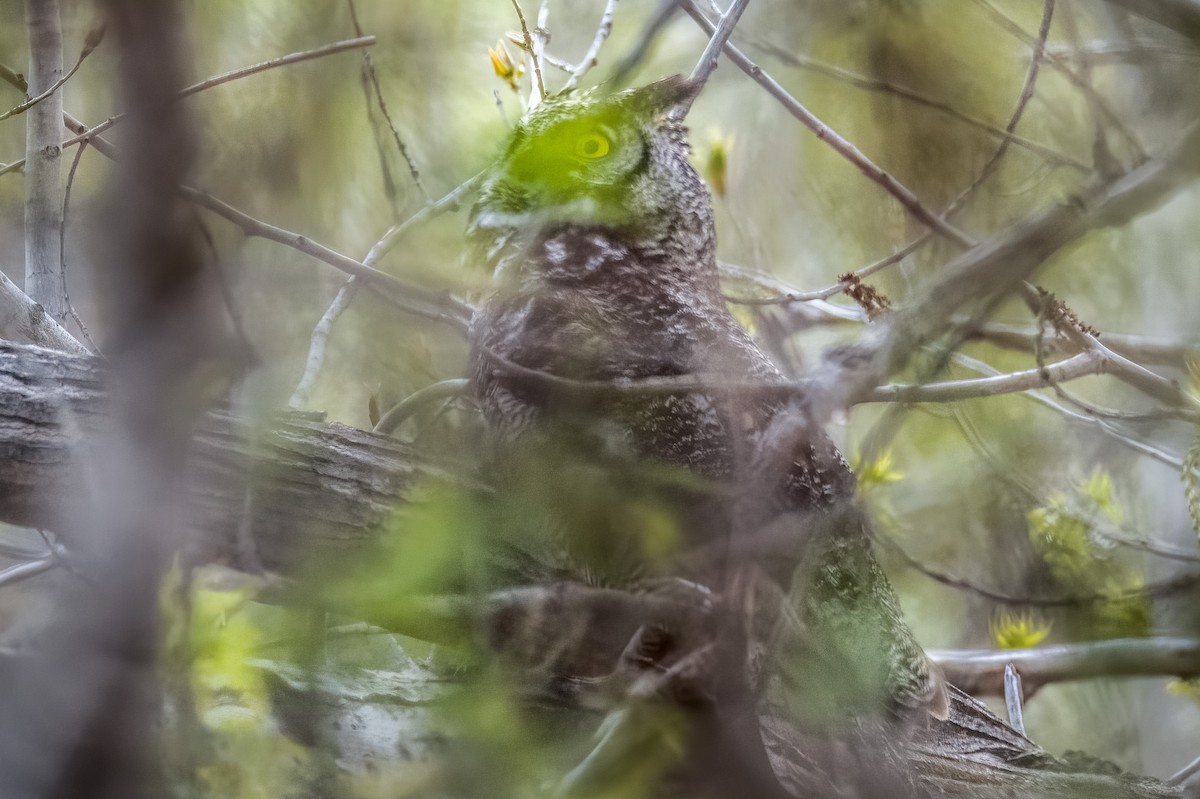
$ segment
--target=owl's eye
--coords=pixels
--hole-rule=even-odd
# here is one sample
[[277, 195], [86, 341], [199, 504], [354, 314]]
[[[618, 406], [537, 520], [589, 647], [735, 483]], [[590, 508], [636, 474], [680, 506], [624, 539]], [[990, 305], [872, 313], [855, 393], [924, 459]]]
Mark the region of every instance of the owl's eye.
[[579, 138], [576, 143], [575, 152], [581, 158], [592, 160], [601, 158], [607, 155], [611, 148], [610, 139], [600, 132], [593, 132]]

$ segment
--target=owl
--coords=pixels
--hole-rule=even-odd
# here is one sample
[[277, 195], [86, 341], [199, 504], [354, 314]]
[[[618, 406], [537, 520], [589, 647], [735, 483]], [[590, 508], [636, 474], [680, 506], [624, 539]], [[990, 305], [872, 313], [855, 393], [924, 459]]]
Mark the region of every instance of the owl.
[[[497, 445], [499, 469], [541, 458], [540, 480], [563, 487], [546, 493], [549, 505], [579, 485], [606, 498], [579, 511], [531, 509], [525, 523], [551, 531], [542, 539], [553, 574], [584, 582], [635, 589], [679, 578], [726, 596], [740, 589], [739, 603], [778, 605], [748, 622], [753, 679], [803, 683], [819, 670], [860, 675], [839, 696], [851, 703], [873, 696], [889, 708], [915, 708], [945, 717], [946, 689], [904, 622], [892, 588], [876, 562], [861, 513], [853, 509], [854, 476], [827, 434], [806, 424], [802, 399], [784, 390], [782, 375], [730, 311], [722, 295], [717, 264], [714, 216], [708, 191], [690, 162], [686, 131], [672, 110], [700, 90], [694, 82], [675, 76], [627, 92], [559, 95], [543, 102], [518, 125], [484, 182], [468, 224], [474, 259], [493, 271], [493, 284], [470, 326], [470, 388]], [[625, 509], [630, 504], [671, 521], [674, 544], [667, 555], [646, 544], [645, 519]]]

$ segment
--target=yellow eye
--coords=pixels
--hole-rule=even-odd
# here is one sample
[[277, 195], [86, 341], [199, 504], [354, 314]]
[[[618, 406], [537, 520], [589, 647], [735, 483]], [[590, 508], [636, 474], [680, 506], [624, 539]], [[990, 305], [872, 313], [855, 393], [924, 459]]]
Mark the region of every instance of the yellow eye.
[[611, 146], [609, 139], [601, 133], [592, 133], [583, 136], [577, 141], [575, 151], [579, 157], [587, 159], [596, 159], [604, 157], [609, 153]]

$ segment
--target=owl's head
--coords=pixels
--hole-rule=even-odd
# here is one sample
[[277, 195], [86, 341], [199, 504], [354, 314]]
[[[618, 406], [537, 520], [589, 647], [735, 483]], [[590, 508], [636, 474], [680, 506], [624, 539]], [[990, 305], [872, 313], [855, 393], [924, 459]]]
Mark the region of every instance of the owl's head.
[[687, 160], [688, 148], [683, 127], [668, 115], [675, 106], [694, 95], [698, 85], [677, 75], [633, 90], [607, 96], [571, 95], [548, 99], [524, 118], [512, 134], [502, 157], [490, 171], [472, 214], [471, 227], [475, 233], [539, 229], [559, 222], [636, 229], [700, 199], [706, 205], [709, 197]]

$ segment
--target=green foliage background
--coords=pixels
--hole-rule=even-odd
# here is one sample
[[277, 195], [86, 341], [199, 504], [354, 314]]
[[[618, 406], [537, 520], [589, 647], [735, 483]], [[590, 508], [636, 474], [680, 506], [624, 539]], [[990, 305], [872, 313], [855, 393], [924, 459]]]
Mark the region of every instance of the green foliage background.
[[[1118, 539], [1153, 539], [1182, 547], [1194, 543], [1179, 472], [1018, 395], [910, 409], [887, 450], [864, 456], [859, 467], [884, 531], [923, 565], [1005, 593], [1043, 595], [1130, 591], [1173, 575], [1181, 566], [1114, 543]], [[998, 144], [987, 132], [888, 92], [869, 91], [787, 62], [804, 56], [918, 91], [999, 128], [1005, 126], [1025, 78], [1030, 49], [977, 0], [759, 0], [748, 11], [734, 39], [826, 122], [938, 209], [971, 182]], [[362, 82], [360, 54], [352, 52], [251, 76], [187, 100], [202, 151], [193, 183], [253, 215], [361, 259], [386, 230], [425, 204]], [[430, 721], [398, 688], [449, 668], [426, 644], [377, 634], [313, 643], [308, 619], [283, 618], [256, 601], [254, 589], [198, 580], [163, 591], [167, 618], [206, 736], [217, 743], [210, 765], [194, 774], [200, 795], [275, 796], [339, 780], [281, 731], [267, 709], [267, 696], [308, 680], [291, 666], [322, 663], [341, 692], [384, 705], [415, 731]], [[698, 164], [725, 187], [717, 203], [721, 258], [810, 290], [891, 252], [923, 232], [895, 201], [802, 127], [734, 67], [723, 63], [689, 118]], [[361, 28], [379, 38], [371, 52], [391, 115], [434, 199], [483, 169], [499, 150], [522, 102], [493, 71], [487, 51], [517, 26], [509, 0], [358, 0]], [[1050, 260], [1036, 279], [1100, 330], [1199, 341], [1200, 194], [1193, 188], [1126, 228], [1098, 231]], [[1050, 686], [1026, 708], [1031, 736], [1051, 750], [1084, 749], [1141, 772], [1168, 774], [1196, 753], [1200, 706], [1154, 679]], [[248, 392], [263, 410], [285, 403], [302, 372], [312, 329], [344, 277], [296, 251], [253, 239], [203, 212], [261, 366]], [[463, 373], [464, 343], [449, 329], [403, 315], [371, 296], [361, 296], [336, 326], [311, 406], [352, 425], [367, 426], [370, 401], [384, 408], [429, 383]], [[355, 35], [346, 4], [337, 0], [211, 0], [187, 4], [194, 79]], [[430, 488], [420, 511], [396, 523], [411, 540], [343, 588], [363, 616], [447, 578], [470, 543], [463, 499]], [[1149, 153], [1172, 141], [1196, 115], [1195, 57], [1164, 54], [1151, 63], [1096, 64], [1091, 82]], [[1092, 176], [1014, 145], [956, 222], [979, 238], [1080, 190]], [[988, 599], [931, 581], [883, 550], [910, 620], [926, 647], [987, 647], [1015, 633]], [[501, 774], [495, 795], [522, 790], [521, 756], [544, 765], [542, 742], [517, 713], [505, 681], [489, 676], [449, 706], [442, 721], [482, 741], [478, 774]], [[1067, 79], [1046, 63], [1018, 133], [1089, 165], [1105, 151], [1127, 166], [1134, 149]], [[1048, 642], [1198, 631], [1195, 593], [1038, 611], [1024, 623], [1049, 630]], [[476, 297], [488, 278], [461, 258], [463, 214], [422, 224], [381, 265], [406, 279]], [[102, 232], [91, 225], [112, 169], [96, 152], [87, 152], [78, 169], [66, 242], [73, 299], [100, 343], [106, 332], [90, 298], [90, 254]], [[1176, 47], [1159, 28], [1110, 16], [1105, 4], [1059, 0], [1050, 47], [1117, 38], [1132, 23], [1135, 39]], [[111, 48], [102, 46], [66, 88], [66, 107], [91, 125], [115, 112]], [[634, 83], [692, 69], [706, 39], [679, 14], [631, 76]], [[551, 0], [549, 52], [572, 61], [586, 51], [604, 4], [598, 0]], [[437, 419], [420, 417], [400, 432], [440, 466], [468, 466], [473, 455], [457, 434], [465, 415], [456, 410]], [[23, 189], [19, 174], [0, 175], [0, 265], [15, 277], [20, 268]], [[607, 76], [658, 8], [651, 0], [625, 0], [589, 85]], [[949, 257], [950, 247], [936, 242], [871, 281], [897, 304]], [[385, 768], [340, 787], [362, 796], [420, 794], [438, 778], [415, 766], [399, 772]], [[0, 60], [21, 71], [26, 58], [20, 0], [0, 0]], [[1070, 390], [1102, 406], [1145, 410], [1147, 401], [1102, 376], [1076, 382]], [[825, 346], [857, 335], [857, 324], [806, 329], [788, 341], [798, 369]], [[849, 454], [862, 452], [884, 411], [860, 405], [832, 431]], [[65, 3], [65, 59], [73, 61], [94, 12], [84, 1]], [[1176, 422], [1140, 423], [1141, 437], [1180, 454], [1196, 432]], [[1007, 372], [1033, 367], [1030, 355], [975, 342], [965, 352]], [[1043, 6], [1034, 0], [995, 0], [995, 6], [1032, 35]], [[0, 123], [0, 162], [22, 157], [24, 128], [19, 117]], [[0, 594], [0, 614], [9, 628], [39, 589]], [[1031, 327], [1029, 312], [1012, 302], [996, 319]], [[387, 686], [355, 683], [370, 671]], [[548, 67], [547, 84], [559, 86], [564, 75]], [[957, 367], [938, 378], [975, 376]], [[730, 293], [754, 289], [731, 281]]]

